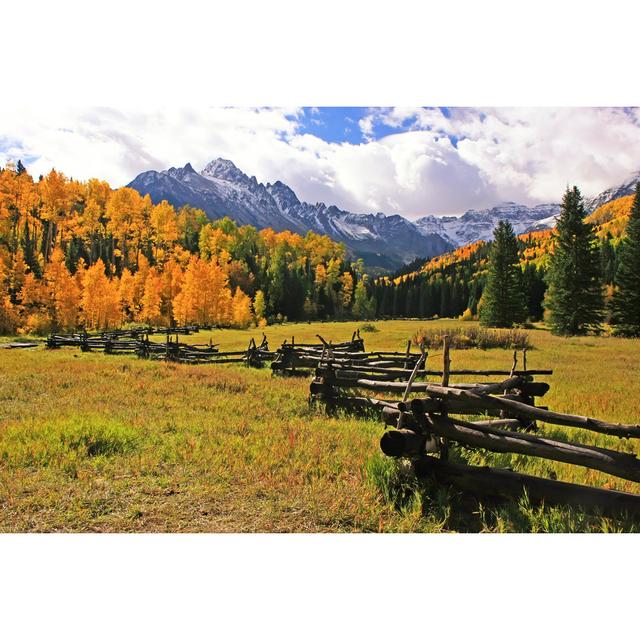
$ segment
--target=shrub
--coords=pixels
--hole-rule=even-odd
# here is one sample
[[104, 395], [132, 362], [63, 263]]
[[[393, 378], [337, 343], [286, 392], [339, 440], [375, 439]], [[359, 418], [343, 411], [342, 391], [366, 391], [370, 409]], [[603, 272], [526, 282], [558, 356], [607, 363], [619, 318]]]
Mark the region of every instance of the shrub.
[[463, 321], [470, 321], [474, 320], [474, 317], [472, 312], [471, 309], [467, 308], [463, 313], [461, 317], [459, 318]]
[[379, 330], [374, 324], [370, 323], [365, 323], [359, 327], [359, 330], [363, 332], [374, 333], [379, 331]]
[[475, 327], [466, 327], [464, 328], [436, 329], [420, 329], [413, 335], [413, 344], [418, 345], [424, 344], [426, 348], [437, 348], [441, 346], [444, 334], [450, 337], [450, 347], [460, 349], [467, 349], [474, 348], [485, 349], [496, 348], [511, 349], [534, 348], [526, 331], [515, 329], [486, 329]]

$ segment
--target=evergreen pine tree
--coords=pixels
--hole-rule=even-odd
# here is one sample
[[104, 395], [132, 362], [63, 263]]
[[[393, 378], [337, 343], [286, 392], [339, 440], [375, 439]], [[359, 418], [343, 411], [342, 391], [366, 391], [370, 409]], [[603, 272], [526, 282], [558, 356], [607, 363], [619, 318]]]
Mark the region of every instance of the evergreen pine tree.
[[607, 234], [600, 242], [600, 255], [602, 274], [604, 284], [612, 284], [615, 278], [616, 264], [616, 255], [611, 240], [611, 235]]
[[553, 333], [561, 335], [578, 335], [585, 334], [590, 330], [599, 331], [604, 313], [604, 306], [600, 256], [599, 249], [593, 226], [585, 221], [585, 211], [580, 191], [574, 186], [565, 192], [554, 238], [554, 248], [550, 259], [547, 277], [548, 287], [545, 297], [544, 305], [548, 313], [548, 323]]
[[443, 277], [440, 292], [440, 304], [438, 316], [442, 318], [451, 316], [450, 307], [451, 292], [451, 288], [448, 281], [446, 277]]
[[534, 320], [541, 320], [543, 316], [543, 302], [546, 289], [546, 284], [542, 270], [538, 269], [535, 264], [528, 262], [523, 270], [523, 287], [527, 303], [528, 311], [527, 316]]
[[626, 229], [626, 236], [621, 242], [618, 249], [619, 264], [615, 278], [616, 289], [611, 302], [611, 323], [614, 327], [614, 332], [618, 334], [633, 337], [640, 337], [640, 181], [636, 186], [636, 191], [629, 220]]
[[507, 221], [500, 221], [494, 232], [494, 238], [489, 255], [488, 274], [487, 281], [483, 294], [483, 300], [480, 317], [481, 325], [496, 327], [510, 327], [525, 320], [527, 313], [527, 308], [522, 283], [522, 274], [519, 264], [517, 241], [511, 224]]

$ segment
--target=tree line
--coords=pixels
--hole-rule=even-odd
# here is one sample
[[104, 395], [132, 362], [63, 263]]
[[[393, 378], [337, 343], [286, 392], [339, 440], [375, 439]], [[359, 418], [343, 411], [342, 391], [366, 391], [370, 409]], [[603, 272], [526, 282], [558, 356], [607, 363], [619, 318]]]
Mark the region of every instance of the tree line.
[[618, 243], [610, 234], [598, 239], [587, 217], [578, 187], [566, 191], [556, 230], [535, 232], [516, 237], [508, 221], [498, 223], [492, 243], [478, 242], [433, 259], [420, 271], [407, 269], [372, 281], [365, 273], [362, 262], [349, 260], [344, 245], [312, 232], [304, 235], [238, 225], [228, 217], [210, 222], [203, 211], [186, 205], [177, 210], [165, 200], [157, 204], [130, 188], [113, 189], [103, 180], [75, 181], [54, 170], [35, 181], [20, 163], [0, 169], [0, 333], [110, 328], [131, 323], [162, 325], [196, 323], [238, 327], [288, 320], [405, 317], [445, 317], [478, 318], [486, 326], [506, 326], [544, 319], [555, 333], [566, 335], [598, 331], [607, 320], [618, 334], [640, 336], [640, 194], [636, 191], [624, 238]]
[[[608, 236], [598, 241], [593, 224], [585, 220], [586, 214], [582, 197], [577, 187], [568, 188], [563, 197], [561, 210], [552, 238], [545, 277], [546, 290], [542, 302], [546, 322], [553, 333], [560, 335], [583, 335], [590, 332], [601, 333], [605, 320], [611, 324], [614, 334], [632, 337], [640, 337], [640, 184], [638, 182], [625, 234], [615, 250]], [[488, 274], [480, 317], [481, 323], [490, 326], [505, 327], [524, 322], [528, 314], [523, 285], [523, 276], [514, 233], [508, 222], [501, 222], [495, 231], [493, 244], [489, 256]]]
[[210, 222], [203, 211], [186, 205], [177, 210], [165, 200], [157, 204], [130, 188], [112, 189], [107, 182], [93, 179], [81, 183], [54, 170], [35, 181], [20, 162], [0, 169], [0, 332], [5, 333], [110, 328], [130, 323], [161, 325], [196, 323], [241, 327], [287, 319], [293, 320], [375, 316], [375, 302], [367, 291], [367, 280], [362, 263], [349, 261], [344, 245], [310, 231], [304, 237], [291, 232], [240, 226], [228, 218]]
[[[577, 186], [566, 190], [555, 230], [534, 232], [516, 237], [509, 221], [499, 221], [492, 242], [472, 244], [430, 261], [422, 271], [401, 271], [389, 277], [380, 278], [371, 286], [380, 316], [393, 317], [460, 317], [464, 319], [478, 318], [483, 326], [510, 327], [527, 322], [544, 320], [553, 332], [560, 335], [576, 335], [602, 331], [604, 321], [610, 323], [615, 335], [640, 336], [640, 183], [631, 204], [631, 211], [624, 236], [617, 243], [609, 231], [601, 239], [596, 236], [595, 225], [587, 221], [583, 200]], [[619, 226], [619, 217], [612, 221]]]

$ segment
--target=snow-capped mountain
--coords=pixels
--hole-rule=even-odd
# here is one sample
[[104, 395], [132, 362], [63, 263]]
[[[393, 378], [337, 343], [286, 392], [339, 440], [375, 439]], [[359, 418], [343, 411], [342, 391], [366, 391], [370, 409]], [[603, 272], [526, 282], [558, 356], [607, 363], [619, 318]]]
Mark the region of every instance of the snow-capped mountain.
[[279, 231], [287, 229], [294, 231], [306, 232], [298, 220], [287, 217], [272, 198], [265, 186], [241, 172], [231, 161], [219, 159], [208, 164], [201, 173], [197, 173], [189, 163], [182, 168], [171, 168], [162, 172], [148, 171], [139, 175], [128, 185], [143, 194], [149, 194], [154, 203], [165, 199], [178, 208], [187, 204], [204, 210], [210, 218], [215, 219], [227, 215], [239, 223], [253, 225], [259, 228], [271, 227]]
[[178, 208], [186, 204], [203, 209], [212, 220], [227, 215], [241, 224], [250, 224], [259, 228], [270, 227], [279, 231], [287, 229], [305, 234], [308, 230], [327, 235], [345, 244], [356, 257], [362, 257], [368, 266], [392, 269], [419, 257], [432, 257], [452, 249], [452, 242], [439, 235], [420, 229], [413, 223], [400, 215], [368, 214], [355, 214], [324, 203], [310, 204], [299, 200], [293, 190], [280, 181], [263, 185], [245, 174], [229, 160], [219, 158], [209, 163], [199, 174], [188, 164], [181, 168], [172, 168], [161, 172], [149, 171], [140, 174], [128, 185], [144, 195], [148, 193], [154, 202], [166, 200]]
[[[260, 229], [270, 227], [279, 231], [287, 229], [303, 234], [310, 230], [330, 237], [345, 244], [352, 254], [363, 259], [369, 267], [394, 269], [417, 258], [429, 258], [478, 240], [490, 240], [499, 220], [509, 220], [517, 234], [553, 227], [560, 210], [560, 204], [543, 204], [532, 207], [506, 202], [489, 209], [470, 210], [459, 216], [442, 216], [428, 215], [412, 221], [399, 215], [371, 214], [355, 214], [324, 203], [312, 204], [300, 201], [292, 189], [280, 181], [264, 184], [245, 174], [229, 160], [219, 158], [209, 163], [199, 174], [190, 164], [160, 172], [148, 171], [139, 175], [128, 185], [143, 194], [149, 194], [155, 203], [165, 199], [177, 207], [187, 204], [203, 209], [212, 220], [227, 215], [241, 224], [251, 224]], [[640, 172], [625, 183], [584, 201], [589, 212], [610, 200], [633, 193], [636, 183], [640, 178]]]
[[584, 202], [587, 213], [591, 213], [600, 206], [618, 198], [629, 195], [635, 194], [636, 185], [640, 179], [640, 172], [636, 172], [630, 176], [628, 180], [621, 184], [614, 187], [610, 188], [591, 198], [585, 198]]
[[431, 215], [420, 218], [414, 222], [421, 231], [437, 234], [451, 242], [454, 246], [459, 247], [480, 240], [492, 240], [494, 229], [500, 220], [506, 220], [511, 223], [516, 234], [524, 233], [535, 228], [549, 228], [555, 225], [555, 218], [561, 209], [559, 204], [543, 204], [533, 207], [529, 207], [511, 202], [505, 202], [490, 209], [476, 210], [470, 210], [459, 216], [448, 216], [438, 217]]

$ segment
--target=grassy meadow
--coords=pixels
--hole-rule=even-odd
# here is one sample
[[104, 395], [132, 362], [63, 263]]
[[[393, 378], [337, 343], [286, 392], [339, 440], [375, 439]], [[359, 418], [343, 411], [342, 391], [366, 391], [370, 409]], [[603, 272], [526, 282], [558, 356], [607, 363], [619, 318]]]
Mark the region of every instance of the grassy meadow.
[[[590, 516], [576, 510], [532, 506], [524, 498], [517, 504], [485, 504], [429, 483], [401, 482], [399, 467], [379, 452], [382, 422], [346, 416], [329, 417], [308, 403], [309, 378], [273, 378], [270, 369], [256, 370], [237, 365], [186, 365], [140, 360], [133, 356], [108, 356], [67, 348], [49, 352], [42, 347], [26, 350], [0, 350], [0, 531], [217, 532], [636, 531], [640, 523]], [[640, 423], [640, 341], [603, 337], [559, 338], [540, 328], [529, 330], [534, 349], [528, 353], [528, 368], [554, 368], [550, 392], [539, 402], [559, 411], [589, 415], [617, 422]], [[518, 471], [634, 492], [634, 483], [570, 465], [515, 455], [473, 452], [455, 447], [451, 459], [512, 468]], [[375, 330], [362, 334], [368, 349], [405, 350], [406, 340], [421, 328], [475, 326], [457, 321], [406, 321], [373, 322]], [[272, 349], [294, 335], [297, 342], [316, 341], [315, 334], [337, 341], [349, 339], [361, 322], [278, 325], [264, 329]], [[511, 367], [511, 351], [501, 349], [452, 351], [452, 367]], [[261, 329], [206, 331], [179, 339], [194, 343], [213, 341], [223, 350], [245, 348], [251, 336], [260, 342]], [[566, 427], [545, 426], [544, 432], [558, 438], [640, 452], [640, 444]], [[434, 369], [442, 363], [435, 351], [428, 364]]]

